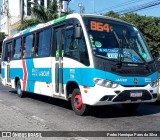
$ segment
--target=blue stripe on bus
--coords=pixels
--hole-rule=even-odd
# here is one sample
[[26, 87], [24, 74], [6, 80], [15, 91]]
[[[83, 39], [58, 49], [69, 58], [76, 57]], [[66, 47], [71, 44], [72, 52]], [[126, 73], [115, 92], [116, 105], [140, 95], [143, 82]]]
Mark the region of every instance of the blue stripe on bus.
[[4, 78], [5, 78], [5, 72], [4, 68], [1, 68], [1, 77]]
[[[63, 72], [64, 74], [64, 84], [67, 84], [68, 81], [76, 81], [79, 85], [88, 86], [93, 86], [95, 85], [93, 81], [94, 78], [99, 78], [109, 80], [119, 84], [123, 86], [128, 85], [128, 86], [133, 85], [146, 85], [158, 79], [158, 73], [156, 72], [151, 75], [146, 77], [130, 76], [119, 76], [115, 74], [113, 74], [109, 72], [107, 72], [100, 70], [92, 68], [64, 68]], [[138, 83], [136, 84], [134, 82], [135, 77], [138, 81]]]
[[23, 31], [22, 33], [23, 35], [31, 32], [29, 31], [37, 26], [33, 26], [31, 27], [30, 28]]
[[[32, 75], [32, 69], [28, 71], [28, 79], [26, 80], [33, 81], [46, 82], [50, 83], [52, 82], [51, 77], [52, 79], [51, 74], [51, 69], [49, 68], [34, 68], [39, 72], [33, 74], [35, 75]], [[21, 78], [19, 79], [23, 80], [23, 69], [21, 68], [10, 68], [10, 78], [13, 79], [16, 77]], [[4, 68], [2, 71], [2, 78], [4, 78]]]
[[[63, 75], [64, 75], [63, 79], [63, 83], [66, 84], [67, 84], [68, 81], [73, 81], [77, 82], [78, 85], [87, 86], [93, 87], [95, 85], [93, 81], [94, 78], [99, 78], [109, 80], [119, 84], [123, 86], [128, 85], [128, 86], [133, 85], [147, 85], [152, 82], [158, 79], [158, 73], [156, 72], [151, 75], [146, 77], [130, 76], [131, 77], [125, 76], [121, 76], [100, 70], [92, 68], [63, 68]], [[51, 83], [52, 81], [52, 72], [51, 68], [35, 68], [34, 65], [33, 60], [28, 60], [30, 59], [26, 60], [26, 65], [28, 73], [27, 86], [27, 91], [34, 92], [35, 83], [33, 82], [46, 82]], [[10, 75], [12, 79], [16, 77], [16, 76], [20, 78], [21, 79], [23, 79], [23, 69], [21, 68], [11, 68], [10, 71]], [[4, 76], [4, 69], [2, 69], [2, 79]], [[138, 83], [136, 84], [134, 82], [135, 77], [138, 81]]]
[[46, 82], [51, 83], [52, 81], [51, 76], [52, 76], [51, 72], [51, 68], [35, 68], [34, 64], [33, 59], [28, 59], [26, 60], [26, 64], [28, 75], [28, 79], [26, 80], [31, 81], [35, 81]]
[[[27, 74], [27, 80], [26, 91], [34, 92], [35, 84], [35, 82], [46, 82], [51, 83], [52, 81], [52, 77], [51, 68], [35, 68], [34, 64], [33, 59], [28, 59], [24, 60], [26, 61], [26, 67], [28, 76]], [[22, 81], [23, 79], [23, 68], [10, 68], [10, 78], [13, 79], [16, 77], [19, 77]]]
[[16, 77], [20, 77], [18, 78], [23, 79], [23, 69], [21, 68], [10, 68], [10, 78], [13, 79]]

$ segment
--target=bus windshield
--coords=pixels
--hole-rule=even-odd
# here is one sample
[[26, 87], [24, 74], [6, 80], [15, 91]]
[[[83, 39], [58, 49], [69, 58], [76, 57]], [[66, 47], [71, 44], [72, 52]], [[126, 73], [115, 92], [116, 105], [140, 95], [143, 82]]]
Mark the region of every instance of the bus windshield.
[[118, 61], [119, 57], [121, 57], [121, 62], [138, 63], [144, 63], [148, 62], [153, 61], [153, 59], [148, 49], [148, 47], [144, 39], [141, 34], [136, 27], [133, 26], [123, 22], [118, 22], [120, 21], [106, 19], [100, 18], [96, 18], [84, 17], [84, 21], [88, 34], [93, 52], [94, 55], [97, 56], [112, 60]]

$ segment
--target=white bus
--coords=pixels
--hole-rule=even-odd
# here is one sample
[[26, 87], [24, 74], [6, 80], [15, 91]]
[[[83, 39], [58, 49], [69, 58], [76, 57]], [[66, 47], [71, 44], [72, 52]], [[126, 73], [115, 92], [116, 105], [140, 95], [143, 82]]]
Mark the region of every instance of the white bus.
[[114, 104], [121, 104], [126, 108], [132, 110], [138, 107], [139, 103], [146, 102], [153, 102], [157, 100], [158, 86], [158, 75], [155, 64], [147, 45], [138, 29], [134, 26], [126, 22], [108, 17], [93, 15], [70, 14], [55, 20], [29, 28], [11, 37], [7, 37], [3, 42], [2, 63], [2, 84], [16, 89], [19, 96], [23, 97], [26, 92], [30, 92], [71, 101], [72, 107], [76, 114], [83, 115], [87, 113], [89, 109], [89, 106]]

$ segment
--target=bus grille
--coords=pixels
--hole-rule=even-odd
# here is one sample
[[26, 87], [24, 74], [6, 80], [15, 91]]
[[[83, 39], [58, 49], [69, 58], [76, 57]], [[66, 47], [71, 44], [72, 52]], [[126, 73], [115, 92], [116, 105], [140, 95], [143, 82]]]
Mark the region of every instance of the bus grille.
[[140, 97], [130, 97], [130, 94], [131, 90], [126, 90], [122, 92], [117, 96], [117, 97], [113, 99], [113, 102], [120, 102], [129, 100], [133, 101], [137, 101], [138, 99], [143, 100], [151, 100], [152, 98], [151, 94], [146, 90], [141, 90], [142, 92], [142, 96]]
[[123, 75], [128, 76], [126, 75], [133, 76], [131, 75], [138, 76], [146, 76], [152, 73], [150, 72], [152, 71], [145, 69], [147, 70], [143, 69], [120, 69], [114, 68], [112, 67], [111, 69], [113, 73], [121, 75]]

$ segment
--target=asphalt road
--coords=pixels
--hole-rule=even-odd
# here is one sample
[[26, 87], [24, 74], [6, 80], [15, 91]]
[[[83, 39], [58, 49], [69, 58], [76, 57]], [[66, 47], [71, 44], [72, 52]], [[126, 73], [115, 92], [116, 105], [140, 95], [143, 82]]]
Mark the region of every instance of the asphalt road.
[[141, 105], [136, 111], [132, 113], [128, 113], [123, 110], [120, 105], [116, 105], [100, 107], [96, 107], [92, 108], [92, 113], [88, 116], [78, 116], [72, 111], [70, 103], [62, 100], [34, 94], [33, 93], [27, 94], [27, 97], [23, 98], [19, 98], [15, 92], [15, 90], [8, 87], [4, 87], [4, 86], [0, 84], [0, 131], [160, 131], [160, 103], [141, 104]]

